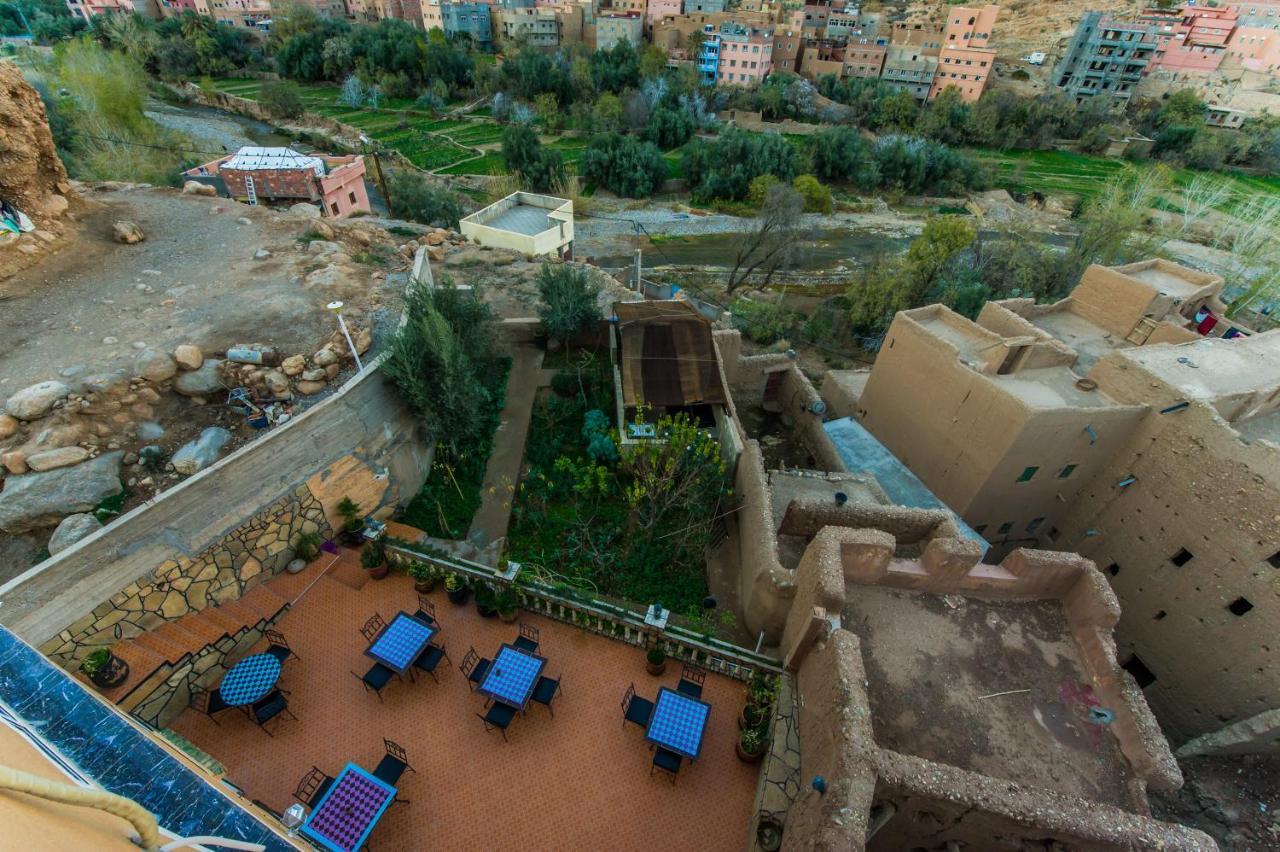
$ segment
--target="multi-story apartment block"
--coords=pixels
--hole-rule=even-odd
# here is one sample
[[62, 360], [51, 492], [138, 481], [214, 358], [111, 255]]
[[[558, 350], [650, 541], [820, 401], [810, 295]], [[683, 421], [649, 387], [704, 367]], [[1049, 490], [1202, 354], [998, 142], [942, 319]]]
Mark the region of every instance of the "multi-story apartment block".
[[779, 26], [775, 31], [772, 58], [774, 72], [800, 74], [801, 70], [801, 62], [804, 52], [805, 40], [800, 29]]
[[655, 23], [669, 16], [677, 16], [683, 14], [683, 5], [682, 0], [649, 0], [643, 11], [646, 32], [651, 36]]
[[710, 84], [757, 85], [772, 71], [773, 29], [746, 25], [731, 21], [716, 27], [710, 23], [704, 27], [705, 39], [698, 60], [698, 70], [704, 80]]
[[504, 6], [497, 10], [497, 24], [494, 32], [507, 41], [515, 41], [522, 38], [531, 46], [546, 49], [556, 49], [561, 43], [561, 23], [555, 10], [548, 8]]
[[481, 2], [450, 3], [446, 1], [438, 6], [441, 16], [440, 27], [447, 36], [452, 37], [461, 34], [468, 36], [478, 46], [487, 47], [492, 44], [492, 10], [489, 4]]
[[1138, 20], [1149, 20], [1155, 27], [1156, 52], [1148, 73], [1162, 73], [1181, 78], [1216, 71], [1225, 57], [1227, 46], [1235, 30], [1237, 17], [1233, 9], [1187, 6], [1179, 12], [1143, 14]]
[[605, 12], [595, 18], [595, 46], [597, 50], [610, 50], [621, 42], [625, 41], [636, 47], [640, 46], [643, 42], [644, 19], [639, 11], [619, 14]]
[[845, 53], [845, 64], [844, 77], [876, 78], [880, 77], [887, 52], [886, 39], [859, 37], [848, 41]]
[[1244, 70], [1275, 75], [1280, 71], [1280, 29], [1267, 27], [1245, 26], [1241, 25], [1237, 27], [1227, 47], [1224, 62], [1240, 67]]
[[996, 52], [987, 46], [999, 9], [996, 5], [987, 5], [982, 7], [953, 6], [948, 8], [948, 17], [937, 69], [929, 95], [931, 100], [947, 88], [957, 88], [964, 101], [976, 101], [988, 86], [995, 62]]
[[713, 14], [725, 12], [725, 0], [685, 0], [684, 5], [684, 14]]
[[841, 78], [845, 77], [846, 57], [846, 43], [844, 39], [828, 39], [809, 37], [803, 39], [803, 48], [799, 65], [799, 73], [810, 79], [817, 79], [830, 74]]
[[975, 323], [937, 305], [897, 315], [874, 367], [854, 403], [837, 401], [844, 375], [833, 376], [823, 390], [836, 414], [852, 413], [942, 500], [992, 543], [993, 559], [1019, 545], [1078, 551], [1104, 569], [1126, 610], [1117, 630], [1125, 666], [1137, 679], [1171, 735], [1193, 737], [1280, 707], [1280, 661], [1262, 636], [1280, 619], [1272, 576], [1280, 564], [1280, 527], [1274, 518], [1280, 503], [1280, 333], [1252, 334], [1223, 316], [1222, 279], [1159, 260], [1112, 268], [1090, 267], [1068, 299], [1047, 306], [1025, 299], [986, 304]]
[[928, 98], [938, 66], [938, 50], [928, 51], [918, 46], [905, 44], [891, 44], [886, 49], [881, 77], [885, 84], [907, 92], [917, 100], [923, 102]]
[[1144, 22], [1125, 21], [1095, 10], [1083, 16], [1055, 73], [1054, 82], [1078, 102], [1097, 96], [1111, 98], [1117, 106], [1123, 106], [1132, 96], [1155, 57], [1157, 44], [1152, 25]]

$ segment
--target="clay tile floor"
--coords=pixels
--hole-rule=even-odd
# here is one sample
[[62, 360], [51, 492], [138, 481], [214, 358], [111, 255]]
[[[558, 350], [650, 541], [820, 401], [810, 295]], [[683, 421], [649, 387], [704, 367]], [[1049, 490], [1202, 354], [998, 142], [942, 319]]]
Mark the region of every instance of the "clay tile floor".
[[496, 730], [486, 732], [479, 717], [485, 698], [471, 691], [457, 667], [470, 646], [489, 659], [517, 634], [517, 625], [480, 617], [472, 603], [456, 607], [440, 590], [430, 595], [443, 630], [437, 635], [454, 663], [437, 669], [438, 684], [421, 671], [415, 681], [393, 681], [382, 691], [383, 703], [355, 677], [371, 665], [359, 627], [376, 611], [388, 621], [399, 611], [415, 612], [417, 598], [410, 578], [394, 574], [381, 581], [365, 581], [346, 554], [322, 577], [326, 556], [300, 574], [272, 579], [275, 589], [291, 597], [310, 587], [277, 625], [301, 659], [286, 662], [279, 686], [291, 691], [288, 702], [298, 721], [282, 716], [269, 723], [273, 739], [235, 709], [220, 714], [218, 725], [193, 709], [186, 710], [171, 727], [225, 765], [227, 779], [277, 812], [290, 806], [297, 783], [314, 764], [333, 777], [350, 761], [371, 772], [384, 754], [383, 737], [402, 744], [416, 773], [406, 772], [397, 786], [409, 804], [392, 804], [368, 838], [373, 850], [562, 850], [741, 849], [747, 839], [758, 768], [738, 761], [734, 751], [743, 687], [734, 680], [708, 674], [702, 695], [713, 707], [699, 760], [683, 764], [675, 785], [658, 770], [650, 776], [652, 753], [640, 727], [622, 724], [621, 698], [632, 681], [641, 697], [654, 698], [660, 683], [675, 688], [680, 666], [670, 661], [661, 679], [646, 674], [643, 651], [539, 616], [521, 615], [539, 629], [547, 676], [562, 675], [562, 692], [553, 700], [554, 716], [534, 702], [510, 724], [507, 743]]

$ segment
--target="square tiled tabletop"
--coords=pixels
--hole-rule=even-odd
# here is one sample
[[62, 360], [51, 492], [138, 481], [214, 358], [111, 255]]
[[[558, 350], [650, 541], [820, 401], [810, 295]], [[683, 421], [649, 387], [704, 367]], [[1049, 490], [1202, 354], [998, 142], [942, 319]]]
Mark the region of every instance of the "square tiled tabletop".
[[499, 702], [519, 710], [523, 710], [547, 661], [544, 657], [523, 652], [508, 644], [504, 644], [489, 667], [478, 691]]
[[662, 687], [659, 691], [646, 733], [646, 739], [685, 757], [696, 759], [699, 753], [711, 705], [699, 699]]
[[362, 847], [385, 810], [396, 797], [396, 788], [376, 778], [353, 763], [348, 763], [302, 826], [301, 833], [332, 852], [354, 852]]
[[437, 630], [423, 621], [402, 611], [380, 632], [365, 652], [368, 656], [401, 674], [409, 668], [426, 647]]

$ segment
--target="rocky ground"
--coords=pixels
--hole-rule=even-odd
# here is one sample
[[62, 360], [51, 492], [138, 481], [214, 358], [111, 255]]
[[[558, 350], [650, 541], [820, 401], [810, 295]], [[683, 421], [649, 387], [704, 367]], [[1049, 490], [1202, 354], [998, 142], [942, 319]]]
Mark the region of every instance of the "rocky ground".
[[1280, 758], [1259, 756], [1215, 757], [1202, 756], [1179, 760], [1186, 780], [1182, 789], [1169, 793], [1152, 793], [1150, 797], [1154, 816], [1193, 827], [1211, 834], [1225, 852], [1258, 852], [1280, 848]]
[[[39, 263], [0, 282], [0, 538], [0, 582], [97, 528], [97, 519], [109, 519], [196, 472], [332, 391], [354, 369], [354, 361], [326, 303], [339, 299], [357, 350], [372, 359], [376, 340], [397, 323], [410, 260], [420, 244], [440, 263], [461, 239], [457, 234], [412, 225], [395, 235], [357, 219], [334, 223], [309, 206], [284, 213], [191, 192], [135, 186], [80, 186], [73, 229]], [[233, 388], [242, 388], [253, 404], [252, 410], [229, 399]]]

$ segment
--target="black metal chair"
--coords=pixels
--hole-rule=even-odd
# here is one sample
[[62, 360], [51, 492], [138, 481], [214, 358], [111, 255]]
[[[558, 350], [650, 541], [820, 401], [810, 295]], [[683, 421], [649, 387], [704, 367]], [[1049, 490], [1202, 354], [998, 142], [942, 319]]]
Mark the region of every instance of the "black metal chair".
[[682, 668], [682, 675], [677, 687], [677, 692], [696, 698], [700, 698], [706, 674], [703, 669], [685, 664]]
[[413, 667], [428, 672], [438, 684], [438, 678], [434, 672], [442, 660], [452, 664], [443, 645], [438, 645], [431, 644], [423, 651], [413, 663]]
[[673, 786], [682, 763], [681, 756], [665, 748], [657, 747], [651, 767], [651, 777], [655, 768], [670, 774]]
[[223, 700], [219, 688], [210, 690], [200, 687], [193, 687], [192, 692], [190, 706], [208, 716], [218, 725], [215, 714], [234, 708]]
[[439, 629], [439, 624], [436, 618], [434, 604], [420, 593], [417, 595], [418, 603], [418, 608], [415, 614], [417, 618], [424, 621], [434, 627]]
[[531, 625], [521, 622], [519, 626], [519, 635], [513, 645], [518, 649], [532, 653], [536, 653], [539, 647], [540, 633], [539, 629]]
[[474, 691], [476, 685], [482, 683], [491, 661], [486, 658], [481, 658], [472, 646], [461, 663], [460, 670], [468, 680], [469, 687]]
[[475, 714], [482, 719], [486, 732], [494, 728], [500, 729], [504, 741], [508, 740], [505, 732], [509, 724], [516, 714], [516, 710], [507, 705], [494, 702], [484, 715]]
[[268, 643], [268, 647], [266, 653], [278, 659], [282, 664], [290, 658], [301, 660], [291, 648], [285, 636], [279, 631], [268, 628], [263, 634]]
[[361, 632], [367, 642], [372, 642], [378, 634], [387, 624], [377, 612], [369, 618], [361, 628]]
[[315, 766], [301, 779], [294, 793], [294, 797], [299, 801], [310, 808], [314, 808], [324, 796], [332, 785], [335, 779]]
[[275, 736], [266, 728], [267, 723], [283, 714], [297, 721], [297, 717], [288, 709], [287, 702], [282, 692], [278, 689], [273, 691], [265, 697], [252, 705], [250, 713], [251, 719], [269, 736]]
[[381, 691], [390, 681], [393, 677], [401, 678], [395, 671], [379, 663], [374, 663], [368, 671], [362, 676], [352, 671], [353, 676], [362, 681], [367, 691], [372, 690], [377, 694], [381, 703]]
[[634, 682], [628, 688], [621, 703], [624, 714], [623, 719], [623, 727], [629, 721], [646, 730], [654, 708], [653, 702], [636, 695]]
[[[386, 753], [373, 772], [373, 776], [392, 786], [396, 786], [405, 771], [417, 772], [409, 763], [405, 749], [397, 743], [384, 738], [384, 745]], [[410, 800], [402, 799], [397, 795], [395, 802], [408, 804]]]
[[536, 683], [531, 697], [532, 701], [545, 705], [553, 717], [552, 700], [561, 690], [562, 675], [554, 679], [541, 675]]

